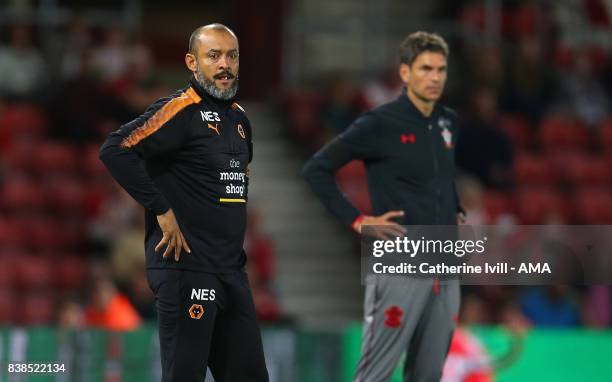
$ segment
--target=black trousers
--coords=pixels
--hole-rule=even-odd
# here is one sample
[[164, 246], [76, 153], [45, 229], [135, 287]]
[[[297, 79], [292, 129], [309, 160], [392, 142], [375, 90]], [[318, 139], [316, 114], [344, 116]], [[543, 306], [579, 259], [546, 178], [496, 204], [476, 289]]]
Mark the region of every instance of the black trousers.
[[242, 270], [231, 274], [214, 274], [181, 270], [157, 269], [148, 269], [147, 274], [150, 287], [155, 295], [158, 318], [162, 368], [162, 382], [204, 382], [208, 365], [216, 382], [268, 382], [268, 375], [264, 357], [260, 331], [257, 323], [254, 305], [246, 273]]

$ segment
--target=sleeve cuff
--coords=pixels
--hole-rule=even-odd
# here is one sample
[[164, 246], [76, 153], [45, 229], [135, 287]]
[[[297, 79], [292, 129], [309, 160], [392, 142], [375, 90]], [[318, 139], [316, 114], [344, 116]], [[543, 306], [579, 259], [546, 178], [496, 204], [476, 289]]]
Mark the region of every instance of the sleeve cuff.
[[160, 196], [156, 198], [150, 206], [149, 209], [156, 215], [161, 215], [167, 212], [170, 208], [170, 206], [166, 199], [161, 195]]
[[365, 215], [360, 215], [351, 223], [351, 227], [353, 230], [357, 230], [356, 228], [361, 222], [364, 219]]

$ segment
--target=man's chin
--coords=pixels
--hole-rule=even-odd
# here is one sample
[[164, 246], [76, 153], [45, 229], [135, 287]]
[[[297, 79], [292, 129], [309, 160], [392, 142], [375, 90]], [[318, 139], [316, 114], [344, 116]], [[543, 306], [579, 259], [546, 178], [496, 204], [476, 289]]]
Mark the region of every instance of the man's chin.
[[430, 94], [425, 97], [424, 98], [429, 102], [436, 102], [441, 98], [441, 94], [435, 93], [437, 94]]
[[226, 90], [231, 88], [234, 86], [235, 80], [215, 80], [215, 86], [220, 89], [222, 90]]

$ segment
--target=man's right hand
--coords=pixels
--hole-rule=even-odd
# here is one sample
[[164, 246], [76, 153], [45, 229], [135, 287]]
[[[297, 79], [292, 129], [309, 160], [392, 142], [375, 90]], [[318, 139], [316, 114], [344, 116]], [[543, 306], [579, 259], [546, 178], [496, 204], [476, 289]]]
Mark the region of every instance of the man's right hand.
[[353, 225], [353, 229], [360, 234], [362, 233], [362, 227], [365, 225], [373, 226], [371, 233], [375, 236], [384, 239], [391, 239], [398, 236], [403, 236], [406, 232], [405, 228], [399, 224], [391, 220], [398, 217], [404, 216], [404, 211], [400, 210], [394, 210], [378, 216], [371, 216], [365, 215], [354, 224]]
[[174, 259], [178, 262], [180, 258], [181, 251], [184, 249], [187, 253], [192, 253], [179, 227], [172, 209], [170, 209], [165, 213], [156, 217], [163, 234], [162, 238], [155, 248], [156, 253], [165, 245], [167, 245], [162, 258], [166, 258], [174, 248]]

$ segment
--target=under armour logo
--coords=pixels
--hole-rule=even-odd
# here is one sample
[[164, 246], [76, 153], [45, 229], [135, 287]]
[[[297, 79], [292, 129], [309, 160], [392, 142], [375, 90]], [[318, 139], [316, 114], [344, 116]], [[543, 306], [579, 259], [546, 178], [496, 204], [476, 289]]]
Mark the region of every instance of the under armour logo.
[[402, 309], [395, 305], [389, 308], [384, 312], [386, 317], [385, 323], [384, 321], [385, 326], [392, 328], [398, 328], [401, 324], [401, 319], [404, 313]]
[[403, 144], [407, 144], [408, 142], [413, 143], [417, 142], [416, 141], [416, 138], [414, 133], [410, 133], [412, 134], [402, 134], [401, 137], [401, 141]]
[[213, 125], [209, 123], [207, 125], [209, 129], [215, 130], [214, 131], [218, 134], [216, 135], [220, 135], [218, 128], [218, 125], [217, 124]]

